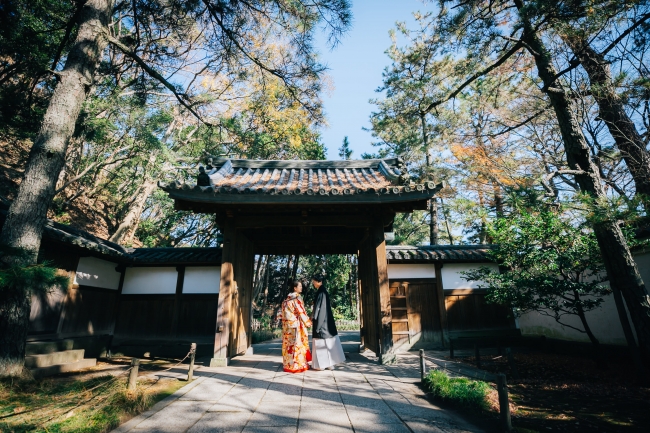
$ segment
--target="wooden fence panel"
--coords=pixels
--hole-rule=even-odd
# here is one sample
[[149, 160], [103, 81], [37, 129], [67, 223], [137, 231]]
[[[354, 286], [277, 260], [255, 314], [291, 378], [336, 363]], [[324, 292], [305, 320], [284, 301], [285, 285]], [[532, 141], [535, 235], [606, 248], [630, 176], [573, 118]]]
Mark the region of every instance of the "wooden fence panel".
[[64, 308], [61, 329], [61, 334], [68, 336], [97, 335], [108, 334], [111, 330], [113, 317], [118, 294], [116, 290], [105, 289], [83, 286], [76, 288], [71, 288], [68, 293]]
[[180, 313], [178, 323], [178, 328], [176, 334], [178, 338], [187, 339], [204, 337], [212, 341], [214, 337], [218, 303], [218, 295], [182, 295]]
[[174, 310], [174, 295], [122, 295], [115, 331], [115, 337], [121, 340], [134, 339], [161, 340], [169, 340], [172, 336], [172, 321]]
[[450, 331], [464, 331], [475, 330], [512, 328], [514, 324], [511, 314], [508, 308], [500, 305], [487, 303], [485, 299], [485, 292], [476, 290], [474, 291], [451, 291], [445, 294], [445, 302], [447, 311], [448, 325]]

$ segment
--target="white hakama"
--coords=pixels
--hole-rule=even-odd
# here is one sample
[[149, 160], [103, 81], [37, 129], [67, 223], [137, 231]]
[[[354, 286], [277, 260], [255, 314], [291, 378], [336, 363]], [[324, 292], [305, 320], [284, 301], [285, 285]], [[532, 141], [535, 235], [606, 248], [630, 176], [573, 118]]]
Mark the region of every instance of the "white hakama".
[[319, 370], [323, 370], [334, 365], [345, 362], [345, 357], [341, 343], [338, 335], [334, 336], [335, 337], [325, 339], [315, 338], [312, 339], [312, 368]]

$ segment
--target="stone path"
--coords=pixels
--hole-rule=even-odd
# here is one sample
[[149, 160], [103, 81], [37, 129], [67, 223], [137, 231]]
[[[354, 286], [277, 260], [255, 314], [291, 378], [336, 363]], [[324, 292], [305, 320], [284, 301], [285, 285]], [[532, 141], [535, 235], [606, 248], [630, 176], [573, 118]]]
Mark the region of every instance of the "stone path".
[[342, 333], [348, 361], [332, 371], [310, 371], [300, 374], [290, 374], [282, 371], [280, 342], [254, 345], [254, 354], [234, 358], [230, 366], [223, 368], [200, 368], [196, 373], [197, 379], [147, 411], [116, 429], [114, 433], [175, 432], [197, 433], [202, 432], [275, 433], [293, 432], [304, 433], [373, 432], [481, 432], [482, 430], [469, 424], [457, 415], [431, 404], [416, 384], [419, 380], [417, 369], [413, 375], [409, 366], [382, 367], [356, 352], [358, 333]]

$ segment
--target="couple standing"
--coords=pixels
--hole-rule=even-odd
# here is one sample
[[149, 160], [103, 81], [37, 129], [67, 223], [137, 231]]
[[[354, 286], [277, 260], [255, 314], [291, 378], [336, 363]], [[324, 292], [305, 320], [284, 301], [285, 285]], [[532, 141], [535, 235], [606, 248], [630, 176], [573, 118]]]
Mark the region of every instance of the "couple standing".
[[[283, 340], [282, 350], [284, 371], [294, 373], [304, 372], [310, 368], [308, 362], [312, 361], [312, 368], [317, 370], [332, 369], [334, 365], [346, 361], [340, 341], [333, 316], [328, 292], [322, 283], [323, 277], [319, 274], [312, 276], [312, 284], [317, 290], [313, 311], [312, 320], [308, 317], [301, 297], [302, 285], [300, 281], [293, 281], [293, 290], [283, 302], [282, 307], [282, 318]], [[312, 352], [309, 348], [307, 328], [312, 326], [313, 321]]]

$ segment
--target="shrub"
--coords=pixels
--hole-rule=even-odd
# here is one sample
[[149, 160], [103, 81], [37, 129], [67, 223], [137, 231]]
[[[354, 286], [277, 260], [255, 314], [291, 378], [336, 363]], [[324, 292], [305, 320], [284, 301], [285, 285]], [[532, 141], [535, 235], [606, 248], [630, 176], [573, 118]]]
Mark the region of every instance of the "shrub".
[[475, 410], [482, 410], [488, 408], [487, 396], [491, 388], [488, 383], [480, 381], [471, 380], [466, 378], [452, 378], [443, 372], [437, 370], [433, 370], [428, 373], [424, 380], [424, 385], [426, 389], [434, 395], [434, 397], [454, 405], [469, 408]]
[[254, 344], [270, 340], [281, 337], [282, 333], [281, 328], [275, 328], [271, 329], [267, 328], [262, 328], [257, 330], [252, 331], [252, 343]]

